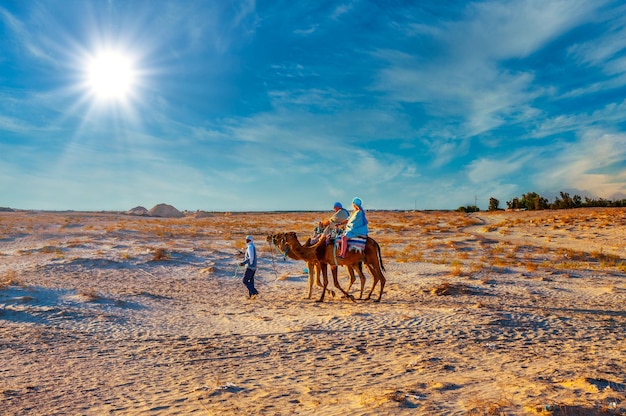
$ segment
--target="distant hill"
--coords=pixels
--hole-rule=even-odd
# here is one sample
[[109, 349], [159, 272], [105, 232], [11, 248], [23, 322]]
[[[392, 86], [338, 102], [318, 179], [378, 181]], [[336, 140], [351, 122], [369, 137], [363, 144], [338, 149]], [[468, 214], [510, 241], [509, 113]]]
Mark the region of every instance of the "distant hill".
[[170, 205], [161, 203], [156, 205], [148, 211], [148, 214], [153, 217], [174, 218], [180, 218], [184, 217], [184, 214], [174, 207]]
[[129, 215], [142, 216], [150, 216], [149, 212], [145, 207], [141, 206], [137, 206], [137, 207], [131, 209], [127, 211], [124, 212]]

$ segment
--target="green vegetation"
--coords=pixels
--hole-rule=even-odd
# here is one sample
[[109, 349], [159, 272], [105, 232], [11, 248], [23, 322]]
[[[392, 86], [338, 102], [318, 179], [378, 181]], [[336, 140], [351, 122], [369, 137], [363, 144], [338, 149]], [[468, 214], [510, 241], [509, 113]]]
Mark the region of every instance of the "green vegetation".
[[[554, 201], [550, 203], [548, 199], [534, 192], [523, 194], [520, 198], [516, 197], [511, 200], [506, 202], [508, 209], [536, 210], [553, 209], [566, 209], [588, 207], [626, 207], [626, 199], [612, 201], [604, 199], [594, 199], [586, 197], [584, 199], [578, 195], [571, 196], [566, 192], [560, 192], [560, 197], [556, 197]], [[490, 200], [489, 211], [498, 210], [499, 201], [492, 197]]]
[[474, 212], [478, 212], [481, 210], [475, 205], [469, 205], [467, 206], [462, 206], [457, 209], [458, 212], [470, 213]]
[[499, 205], [500, 203], [498, 199], [491, 197], [489, 200], [489, 206], [488, 210], [491, 211], [495, 211], [499, 210]]

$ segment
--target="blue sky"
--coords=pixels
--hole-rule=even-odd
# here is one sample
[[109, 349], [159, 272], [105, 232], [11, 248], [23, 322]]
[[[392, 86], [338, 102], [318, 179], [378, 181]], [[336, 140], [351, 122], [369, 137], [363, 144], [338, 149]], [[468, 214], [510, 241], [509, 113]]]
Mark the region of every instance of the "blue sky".
[[[475, 203], [486, 210], [490, 196], [505, 202], [530, 191], [551, 198], [560, 191], [606, 199], [626, 198], [626, 5], [621, 1], [586, 0], [450, 1], [319, 1], [2, 0], [0, 12], [0, 206], [28, 209], [123, 210], [165, 202], [183, 210], [247, 211], [282, 210], [330, 210], [336, 200], [348, 205], [354, 195], [362, 198], [365, 209], [451, 209]], [[118, 74], [116, 65], [103, 68], [100, 57], [114, 55], [125, 72], [124, 88], [113, 78], [103, 89], [92, 73]]]

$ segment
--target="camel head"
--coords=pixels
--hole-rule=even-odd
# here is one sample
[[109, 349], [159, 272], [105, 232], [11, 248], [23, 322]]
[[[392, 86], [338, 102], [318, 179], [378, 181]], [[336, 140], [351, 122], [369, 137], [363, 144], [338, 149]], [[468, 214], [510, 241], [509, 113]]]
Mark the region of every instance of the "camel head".
[[267, 236], [266, 240], [271, 244], [272, 244], [277, 247], [282, 251], [284, 252], [288, 250], [288, 245], [285, 238], [285, 233], [275, 233], [277, 234], [272, 234]]
[[284, 240], [287, 244], [298, 247], [302, 245], [299, 241], [295, 232], [288, 232], [284, 234]]
[[271, 234], [266, 237], [266, 241], [271, 244], [277, 245], [278, 241], [282, 238], [282, 233], [277, 233], [275, 234]]
[[277, 236], [276, 234], [271, 234], [266, 237], [266, 241], [270, 244], [275, 244], [275, 240]]

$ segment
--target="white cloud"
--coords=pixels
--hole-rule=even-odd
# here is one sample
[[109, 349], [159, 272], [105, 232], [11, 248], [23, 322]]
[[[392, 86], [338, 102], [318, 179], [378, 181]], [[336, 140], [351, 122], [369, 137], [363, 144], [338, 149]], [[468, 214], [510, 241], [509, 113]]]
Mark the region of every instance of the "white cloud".
[[465, 119], [456, 135], [462, 137], [470, 137], [494, 129], [511, 120], [535, 112], [532, 106], [533, 100], [545, 92], [543, 87], [534, 84], [534, 73], [503, 69], [502, 60], [525, 57], [538, 50], [561, 34], [589, 18], [598, 4], [585, 1], [547, 1], [530, 0], [524, 1], [472, 3], [466, 10], [463, 20], [440, 24], [437, 30], [419, 30], [416, 36], [432, 35], [439, 52], [428, 60], [421, 60], [401, 51], [379, 50], [374, 52], [373, 56], [389, 64], [379, 72], [373, 89], [387, 94], [389, 99], [422, 104], [429, 114], [438, 117], [460, 117]]
[[506, 158], [500, 159], [496, 159], [483, 157], [473, 161], [468, 166], [468, 171], [467, 175], [471, 182], [475, 183], [494, 182], [500, 182], [504, 178], [513, 174], [527, 175], [522, 169], [529, 160], [531, 156], [522, 152], [516, 152], [516, 154]]
[[348, 2], [339, 5], [335, 7], [335, 8], [331, 15], [331, 19], [336, 20], [340, 18], [342, 16], [352, 11], [353, 7], [353, 2]]
[[626, 134], [620, 133], [609, 133], [593, 129], [582, 133], [579, 141], [572, 143], [558, 143], [553, 146], [549, 159], [543, 158], [541, 169], [541, 173], [533, 175], [535, 184], [551, 190], [568, 188], [585, 190], [598, 197], [608, 198], [612, 195], [621, 192], [626, 192], [626, 172], [596, 173], [604, 167], [622, 163], [626, 158]]
[[5, 22], [6, 25], [14, 35], [17, 42], [24, 47], [22, 49], [28, 51], [31, 56], [42, 60], [55, 61], [33, 37], [31, 34], [32, 30], [28, 29], [26, 24], [18, 19], [2, 7], [0, 7], [0, 20]]
[[621, 55], [625, 48], [624, 43], [626, 36], [626, 18], [623, 16], [626, 11], [626, 7], [622, 6], [621, 9], [611, 10], [611, 15], [603, 17], [609, 22], [600, 42], [596, 37], [588, 41], [576, 44], [568, 48], [568, 53], [581, 64], [587, 64], [601, 67], [605, 69], [608, 74], [614, 74], [617, 72], [624, 72], [625, 68], [622, 66], [620, 71], [616, 71], [620, 66], [615, 64], [615, 60], [622, 60]]
[[444, 40], [456, 56], [466, 56], [466, 61], [479, 60], [497, 60], [526, 57], [563, 32], [590, 18], [602, 2], [593, 2], [585, 0], [527, 0], [523, 1], [490, 1], [473, 3], [467, 8], [464, 20], [446, 25]]
[[610, 103], [596, 110], [589, 114], [582, 113], [576, 114], [560, 114], [553, 117], [546, 118], [539, 123], [538, 126], [530, 135], [532, 137], [540, 138], [566, 132], [575, 131], [583, 131], [593, 126], [602, 126], [606, 127], [626, 122], [626, 100], [616, 103]]

